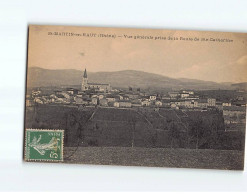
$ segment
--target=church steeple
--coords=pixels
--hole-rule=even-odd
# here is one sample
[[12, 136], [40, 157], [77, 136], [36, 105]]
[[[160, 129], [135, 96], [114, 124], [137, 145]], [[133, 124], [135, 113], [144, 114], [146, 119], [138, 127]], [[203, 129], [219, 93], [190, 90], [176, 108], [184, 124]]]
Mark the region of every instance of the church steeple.
[[85, 69], [82, 80], [81, 90], [84, 91], [88, 89], [88, 81], [86, 67]]
[[85, 67], [84, 76], [82, 77], [87, 78], [87, 72]]

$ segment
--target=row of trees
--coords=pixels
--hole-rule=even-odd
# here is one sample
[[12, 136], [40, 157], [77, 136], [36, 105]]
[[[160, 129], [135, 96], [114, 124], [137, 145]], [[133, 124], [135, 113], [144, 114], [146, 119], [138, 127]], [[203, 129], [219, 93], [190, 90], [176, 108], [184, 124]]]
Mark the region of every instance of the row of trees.
[[244, 132], [238, 131], [233, 132], [229, 132], [225, 131], [224, 119], [221, 112], [217, 111], [213, 111], [208, 114], [202, 115], [204, 114], [198, 114], [191, 117], [185, 119], [183, 123], [186, 127], [185, 132], [181, 132], [182, 126], [178, 123], [172, 120], [170, 123], [168, 135], [170, 142], [170, 148], [177, 147], [181, 147], [197, 149], [210, 149], [243, 150], [244, 148], [244, 139], [245, 135]]

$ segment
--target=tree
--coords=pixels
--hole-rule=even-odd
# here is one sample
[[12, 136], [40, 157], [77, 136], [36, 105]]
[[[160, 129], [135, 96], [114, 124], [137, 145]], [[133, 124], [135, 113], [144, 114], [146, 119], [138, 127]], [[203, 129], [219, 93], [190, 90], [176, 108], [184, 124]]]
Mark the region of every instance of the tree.
[[195, 143], [195, 148], [197, 149], [199, 148], [200, 138], [202, 137], [202, 133], [204, 130], [202, 122], [203, 123], [201, 116], [198, 115], [198, 116], [193, 117], [192, 121], [190, 123], [190, 127], [188, 133], [189, 144], [190, 144], [192, 140], [193, 143]]
[[130, 131], [131, 135], [131, 146], [133, 149], [135, 142], [134, 144], [135, 140], [135, 136], [136, 124], [136, 119], [137, 118], [133, 117], [129, 120], [131, 128], [131, 133]]
[[173, 120], [170, 124], [169, 129], [169, 136], [171, 140], [171, 142], [170, 147], [173, 148], [174, 146], [174, 142], [175, 138], [177, 141], [180, 137], [180, 133], [178, 128], [175, 122]]

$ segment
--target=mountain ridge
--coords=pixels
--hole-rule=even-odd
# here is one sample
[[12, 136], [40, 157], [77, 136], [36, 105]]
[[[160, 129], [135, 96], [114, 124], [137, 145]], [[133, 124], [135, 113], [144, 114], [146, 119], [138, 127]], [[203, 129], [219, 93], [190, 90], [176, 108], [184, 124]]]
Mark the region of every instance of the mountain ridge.
[[[204, 81], [195, 79], [181, 78], [173, 78], [153, 73], [148, 73], [143, 71], [133, 70], [120, 70], [122, 71], [106, 72], [87, 72], [89, 82], [104, 83], [109, 83], [112, 87], [121, 88], [134, 87], [147, 88], [162, 89], [166, 88], [179, 89], [220, 89], [229, 89], [233, 88], [232, 83], [218, 83], [211, 81]], [[83, 71], [72, 69], [60, 69], [56, 70], [46, 69], [38, 67], [29, 67], [27, 74], [27, 83], [28, 87], [36, 87], [59, 86], [65, 86], [80, 85], [83, 75]]]

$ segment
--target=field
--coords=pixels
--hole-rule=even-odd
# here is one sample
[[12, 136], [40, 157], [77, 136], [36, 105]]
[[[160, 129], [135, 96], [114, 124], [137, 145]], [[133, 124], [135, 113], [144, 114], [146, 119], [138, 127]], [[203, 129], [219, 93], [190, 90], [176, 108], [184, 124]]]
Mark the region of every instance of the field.
[[222, 114], [215, 111], [202, 112], [194, 111], [186, 111], [165, 109], [155, 110], [150, 108], [132, 109], [101, 108], [87, 107], [79, 109], [75, 106], [49, 105], [44, 105], [35, 107], [27, 107], [25, 128], [60, 129], [65, 129], [65, 147], [72, 147], [80, 146], [85, 147], [89, 146], [110, 147], [135, 147], [158, 148], [177, 148], [200, 149], [240, 150], [244, 150], [245, 131], [226, 132], [224, 126], [224, 122]]
[[121, 147], [81, 147], [77, 148], [73, 147], [65, 147], [64, 151], [65, 163], [75, 163], [107, 165], [115, 165], [138, 166], [145, 166], [168, 167], [191, 168], [221, 169], [228, 170], [242, 170], [244, 165], [244, 156], [243, 151], [221, 150], [211, 150], [205, 149], [201, 150], [189, 149], [177, 149], [159, 148]]
[[235, 132], [225, 132], [222, 114], [214, 111], [210, 112], [187, 111], [164, 109], [157, 110], [149, 108], [132, 109], [127, 109], [84, 107], [79, 108], [75, 106], [49, 105], [44, 105], [35, 107], [27, 107], [26, 114], [25, 127], [30, 128], [53, 129], [65, 129], [64, 142], [64, 158], [67, 163], [101, 164], [112, 165], [134, 165], [147, 166], [170, 167], [212, 168], [223, 169], [235, 169], [239, 170], [243, 169], [244, 148], [245, 132], [241, 131]]

